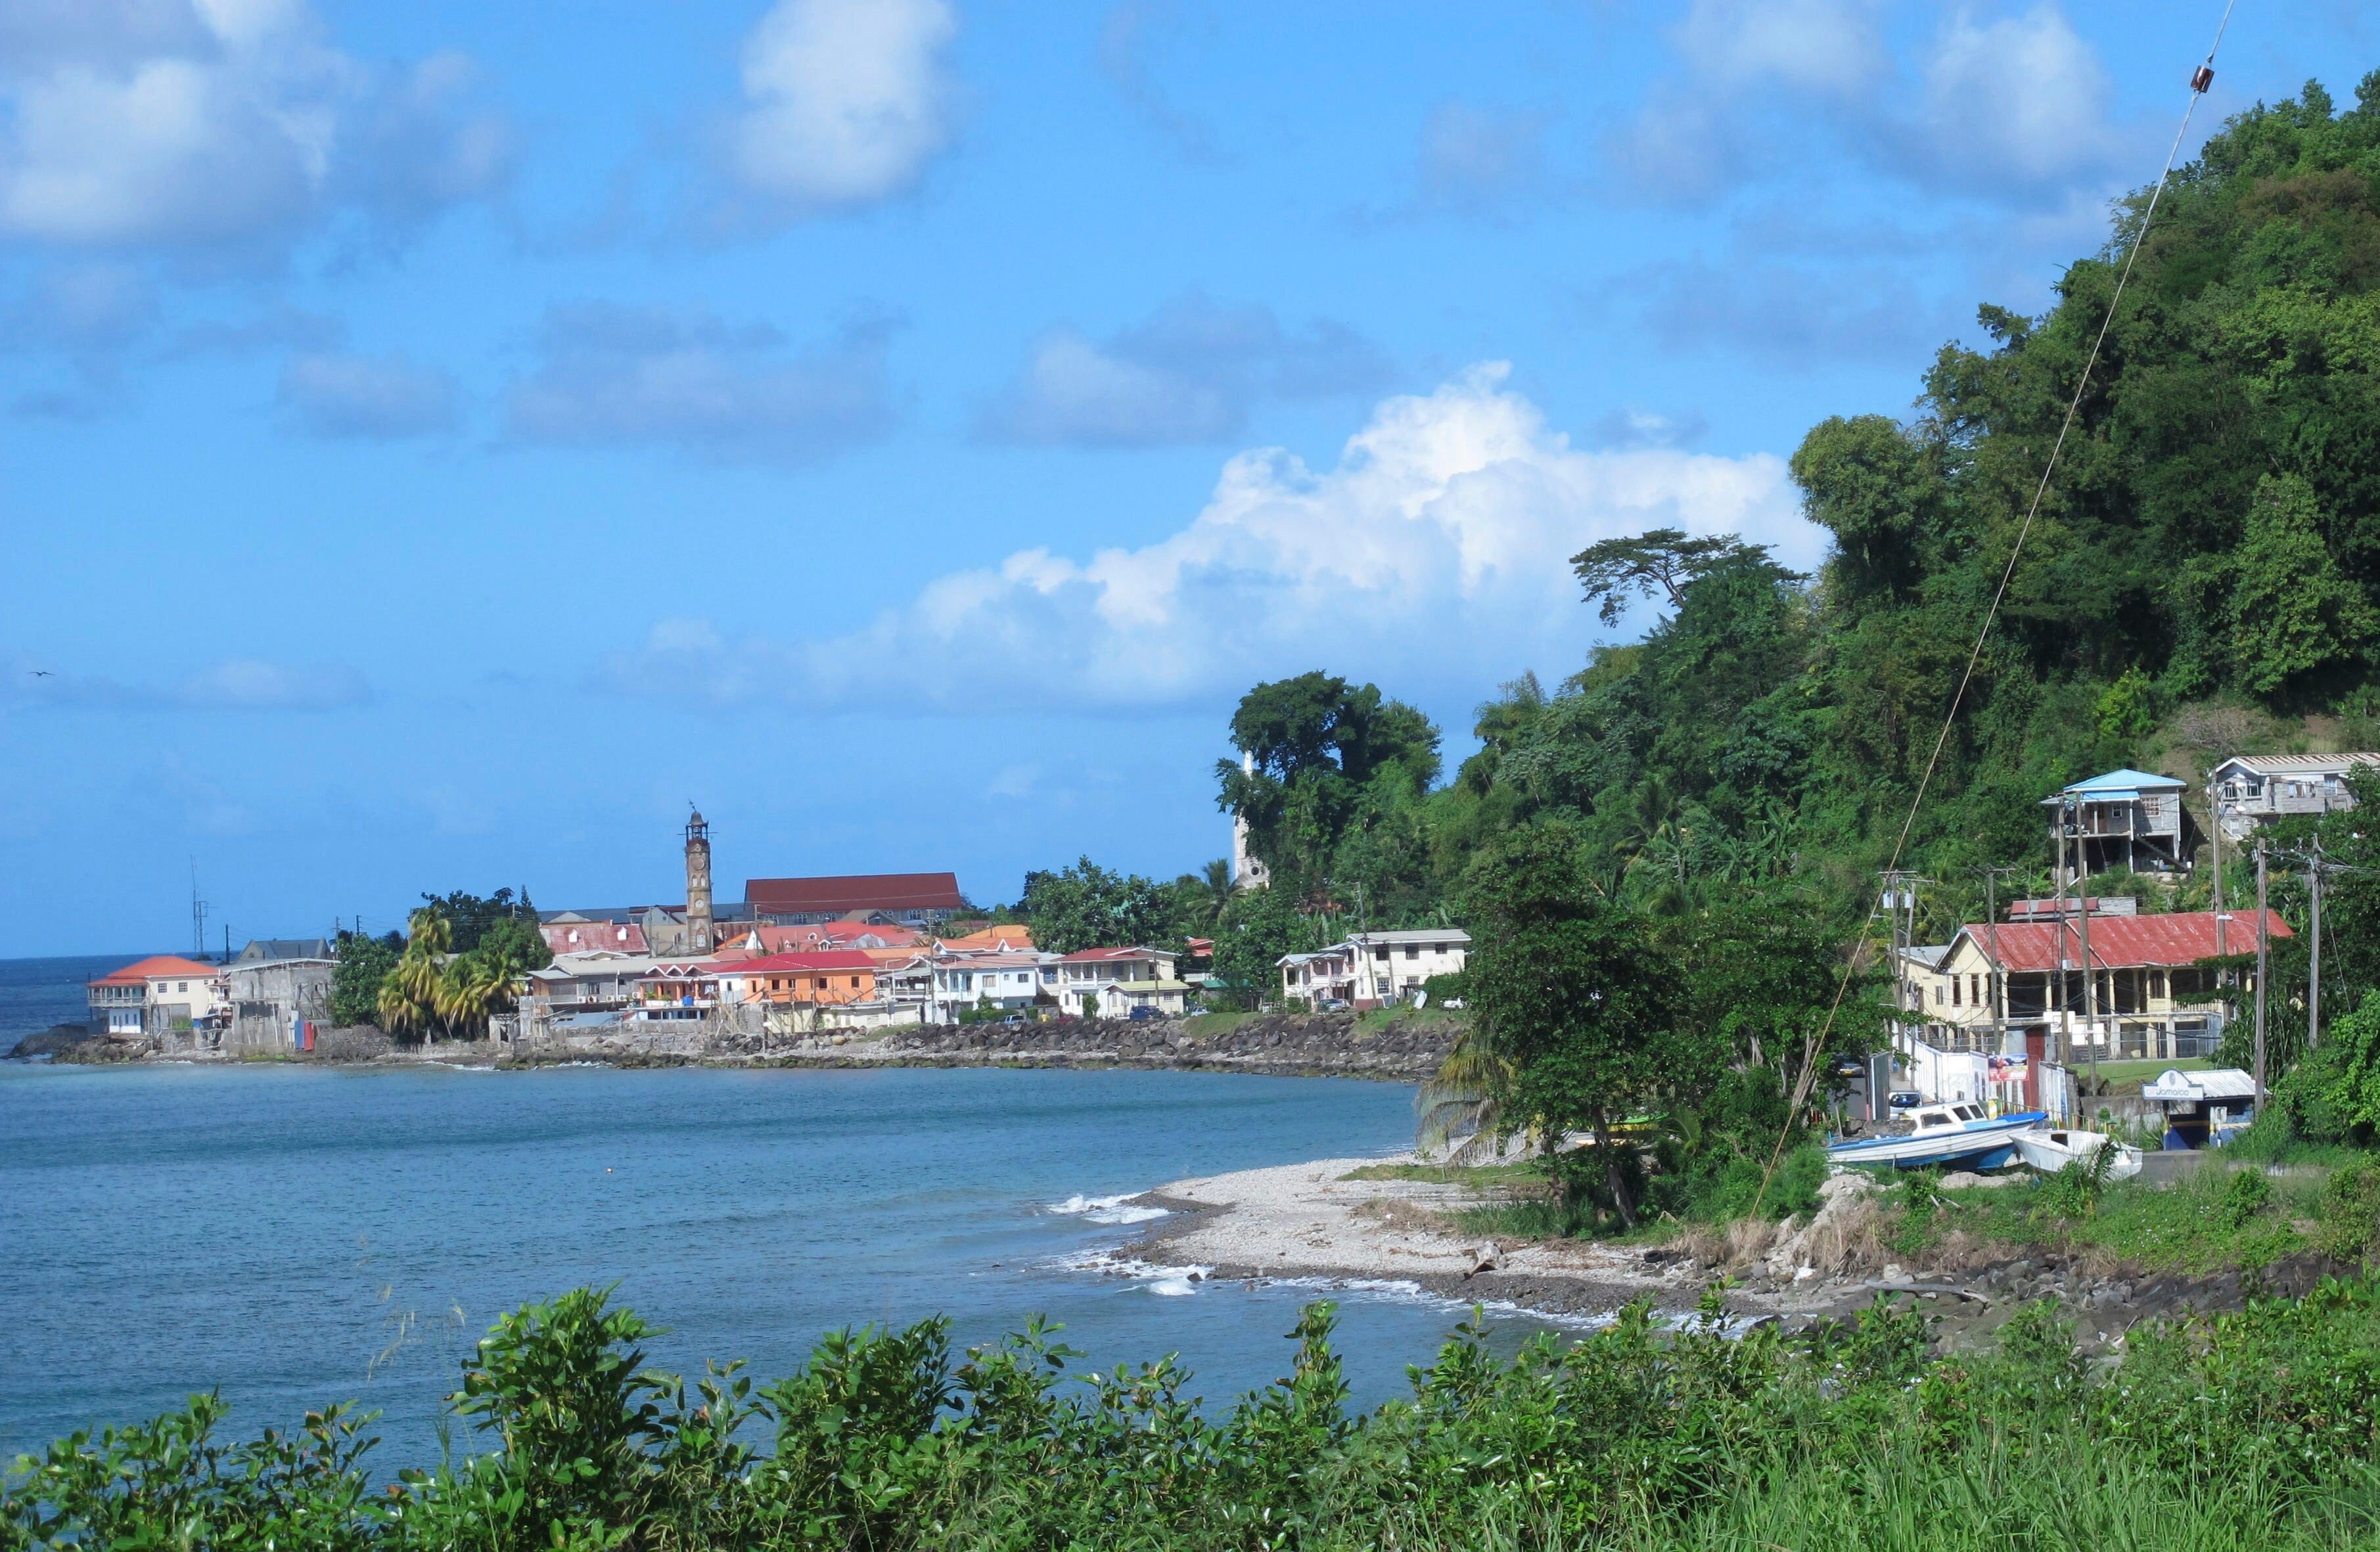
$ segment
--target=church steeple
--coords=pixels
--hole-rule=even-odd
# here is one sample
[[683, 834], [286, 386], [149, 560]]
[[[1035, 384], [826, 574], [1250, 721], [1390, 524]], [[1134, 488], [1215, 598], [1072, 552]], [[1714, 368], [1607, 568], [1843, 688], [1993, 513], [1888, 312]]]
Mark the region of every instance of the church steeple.
[[693, 809], [684, 832], [686, 880], [686, 932], [689, 952], [698, 955], [709, 954], [714, 947], [710, 848], [708, 826], [698, 809]]

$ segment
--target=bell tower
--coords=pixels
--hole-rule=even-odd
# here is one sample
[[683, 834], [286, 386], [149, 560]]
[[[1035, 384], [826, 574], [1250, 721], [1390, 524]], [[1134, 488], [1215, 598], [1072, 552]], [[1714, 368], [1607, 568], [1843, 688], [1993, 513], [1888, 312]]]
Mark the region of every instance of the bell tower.
[[685, 831], [687, 952], [694, 955], [708, 955], [713, 948], [711, 859], [708, 826], [698, 809], [693, 809]]

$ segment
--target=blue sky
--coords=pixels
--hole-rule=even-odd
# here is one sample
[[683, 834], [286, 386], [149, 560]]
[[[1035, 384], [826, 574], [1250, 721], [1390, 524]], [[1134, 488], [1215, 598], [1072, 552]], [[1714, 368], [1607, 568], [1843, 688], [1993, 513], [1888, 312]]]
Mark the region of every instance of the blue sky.
[[[2102, 241], [2108, 199], [2153, 176], [2220, 6], [1805, 0], [1280, 6], [1159, 0], [582, 0], [572, 6], [305, 0], [16, 0], [0, 10], [0, 502], [12, 560], [0, 626], [0, 955], [186, 943], [190, 870], [235, 937], [395, 924], [419, 891], [526, 884], [545, 905], [669, 897], [686, 800], [711, 818], [724, 891], [748, 875], [953, 867], [977, 899], [1013, 899], [1024, 870], [1078, 855], [1168, 877], [1227, 849], [1210, 774], [1235, 696], [1253, 681], [1318, 667], [1376, 681], [1439, 718], [1459, 758], [1475, 703], [1525, 667], [1559, 679], [1601, 635], [1561, 563], [1588, 541], [1660, 523], [1747, 534], [1815, 564], [1781, 463], [1826, 414], [1907, 410], [1925, 362], [1986, 300], [2036, 311], [2065, 261]], [[2380, 27], [2346, 3], [2244, 12], [2195, 130], [2317, 76], [2344, 102], [2380, 54]]]

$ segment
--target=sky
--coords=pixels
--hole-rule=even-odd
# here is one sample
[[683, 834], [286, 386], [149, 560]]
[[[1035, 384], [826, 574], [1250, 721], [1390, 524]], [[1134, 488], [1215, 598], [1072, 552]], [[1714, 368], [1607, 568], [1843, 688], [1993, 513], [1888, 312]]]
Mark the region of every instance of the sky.
[[[219, 939], [395, 927], [422, 891], [525, 886], [544, 907], [682, 899], [679, 829], [691, 801], [710, 819], [722, 899], [753, 876], [949, 868], [984, 903], [1079, 855], [1163, 879], [1229, 850], [1212, 775], [1236, 697], [1256, 682], [1321, 668], [1421, 705], [1464, 754], [1475, 706], [1525, 669], [1555, 682], [1650, 617], [1600, 626], [1565, 564], [1587, 543], [1658, 526], [1741, 534], [1803, 568], [1824, 558], [1785, 468], [1805, 430], [1829, 414], [1908, 414], [1927, 361], [1988, 303], [2041, 311], [2064, 265], [2104, 243], [2110, 200], [2155, 177], [2222, 7], [2213, 0], [1946, 5], [1876, 0], [1254, 5], [1179, 0], [6, 0], [0, 24], [0, 957], [188, 945], [194, 879]], [[2319, 78], [2342, 103], [2380, 58], [2380, 20], [2344, 2], [2241, 8], [2191, 136]]]

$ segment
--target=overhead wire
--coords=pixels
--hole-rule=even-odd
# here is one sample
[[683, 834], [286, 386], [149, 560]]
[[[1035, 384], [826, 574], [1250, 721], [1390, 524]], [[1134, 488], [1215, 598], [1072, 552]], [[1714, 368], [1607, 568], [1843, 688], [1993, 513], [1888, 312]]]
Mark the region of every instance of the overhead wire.
[[[2227, 0], [2213, 43], [2191, 79], [2189, 99], [2166, 160], [2127, 250], [2115, 286], [2004, 567], [1884, 872], [1898, 872], [1918, 817], [2001, 608], [2034, 522], [2090, 385], [2109, 333], [2195, 112], [2213, 78], [2213, 67], [2238, 0]], [[1784, 1144], [1815, 1084], [1817, 1056], [1830, 1037], [1859, 964], [1857, 954], [1846, 958], [1844, 969], [1821, 1026], [1805, 1040], [1801, 1067], [1784, 1126], [1766, 1167], [1753, 1209], [1757, 1214], [1782, 1155]]]

